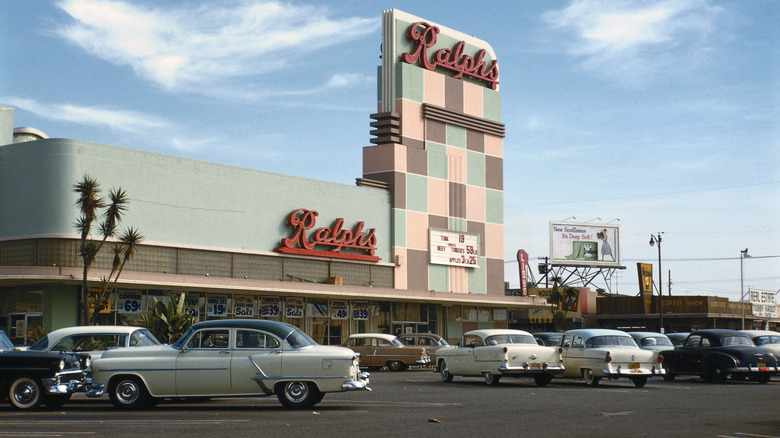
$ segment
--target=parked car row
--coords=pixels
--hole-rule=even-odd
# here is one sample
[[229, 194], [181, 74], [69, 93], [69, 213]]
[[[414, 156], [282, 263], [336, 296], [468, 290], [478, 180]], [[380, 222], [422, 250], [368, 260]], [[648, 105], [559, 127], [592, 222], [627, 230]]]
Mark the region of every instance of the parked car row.
[[2, 396], [18, 409], [33, 409], [43, 404], [52, 407], [62, 406], [78, 390], [96, 398], [106, 393], [116, 408], [135, 409], [153, 405], [167, 398], [202, 398], [236, 396], [276, 396], [283, 406], [294, 409], [310, 408], [320, 402], [326, 393], [369, 389], [369, 373], [360, 371], [360, 366], [372, 370], [386, 367], [394, 372], [431, 364], [442, 382], [451, 383], [455, 377], [482, 377], [487, 385], [497, 385], [503, 377], [531, 377], [537, 386], [545, 386], [555, 378], [580, 378], [589, 386], [597, 386], [602, 379], [630, 379], [636, 387], [644, 387], [649, 377], [661, 376], [669, 382], [682, 375], [695, 375], [719, 383], [730, 377], [768, 383], [772, 375], [780, 372], [778, 357], [766, 347], [780, 348], [780, 334], [775, 332], [710, 329], [692, 332], [676, 348], [665, 334], [601, 329], [580, 329], [557, 333], [536, 333], [507, 329], [475, 330], [465, 333], [457, 346], [451, 346], [440, 336], [423, 332], [398, 336], [376, 333], [352, 334], [342, 347], [319, 345], [295, 326], [270, 320], [220, 320], [196, 323], [174, 345], [162, 345], [148, 330], [138, 327], [112, 326], [78, 327], [55, 330], [27, 349], [15, 349], [8, 337], [0, 330], [0, 388]]

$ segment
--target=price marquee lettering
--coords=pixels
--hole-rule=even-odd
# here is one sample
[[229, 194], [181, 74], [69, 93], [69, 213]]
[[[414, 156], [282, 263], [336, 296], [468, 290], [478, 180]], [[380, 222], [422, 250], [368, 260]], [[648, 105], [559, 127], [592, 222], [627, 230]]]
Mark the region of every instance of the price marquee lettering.
[[431, 229], [429, 233], [430, 241], [430, 263], [455, 266], [475, 267], [479, 267], [479, 235], [473, 234]]

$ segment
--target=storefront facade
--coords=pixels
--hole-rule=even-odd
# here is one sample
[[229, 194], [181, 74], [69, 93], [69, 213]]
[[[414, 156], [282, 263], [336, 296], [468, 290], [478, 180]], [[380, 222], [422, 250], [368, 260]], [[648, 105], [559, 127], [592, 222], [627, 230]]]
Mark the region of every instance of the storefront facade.
[[[149, 309], [155, 299], [166, 300], [166, 291], [185, 293], [188, 309], [200, 319], [229, 318], [271, 318], [294, 323], [323, 344], [341, 344], [351, 332], [435, 332], [454, 341], [466, 330], [481, 327], [506, 327], [508, 313], [540, 305], [539, 299], [505, 296], [503, 278], [503, 166], [497, 60], [487, 43], [396, 10], [383, 13], [383, 64], [379, 70], [379, 101], [371, 146], [364, 148], [363, 178], [351, 186], [215, 164], [77, 140], [13, 135], [14, 109], [0, 108], [0, 324], [21, 345], [34, 327], [56, 328], [76, 324], [82, 273], [75, 222], [78, 216], [73, 185], [87, 175], [99, 181], [103, 192], [121, 186], [131, 199], [121, 227], [136, 227], [144, 237], [138, 251], [125, 268], [103, 322], [114, 323]], [[91, 285], [108, 275], [113, 255], [104, 249], [88, 273]]]

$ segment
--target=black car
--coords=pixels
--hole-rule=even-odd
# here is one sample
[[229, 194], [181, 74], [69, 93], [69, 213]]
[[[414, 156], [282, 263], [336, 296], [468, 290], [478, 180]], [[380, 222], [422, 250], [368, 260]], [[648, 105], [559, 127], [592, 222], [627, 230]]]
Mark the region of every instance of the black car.
[[659, 355], [663, 357], [663, 366], [666, 370], [665, 380], [671, 381], [678, 375], [697, 375], [709, 381], [724, 382], [729, 375], [736, 379], [748, 378], [763, 383], [768, 383], [772, 375], [778, 372], [778, 358], [770, 351], [756, 346], [748, 335], [735, 330], [719, 329], [706, 329], [696, 331], [690, 334], [681, 345], [672, 350], [663, 351]]
[[563, 333], [557, 332], [543, 332], [539, 333], [532, 333], [535, 339], [539, 345], [548, 346], [559, 346]]
[[8, 400], [12, 406], [18, 409], [34, 409], [43, 404], [53, 408], [60, 407], [69, 400], [74, 391], [88, 384], [87, 371], [89, 365], [89, 356], [58, 353], [19, 351], [15, 350], [13, 344], [4, 332], [0, 329], [0, 398]]

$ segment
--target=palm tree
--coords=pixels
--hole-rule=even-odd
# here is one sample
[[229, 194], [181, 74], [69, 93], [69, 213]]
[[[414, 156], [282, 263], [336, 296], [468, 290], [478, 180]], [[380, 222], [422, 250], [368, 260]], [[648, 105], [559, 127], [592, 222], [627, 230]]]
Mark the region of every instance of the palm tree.
[[[75, 225], [80, 234], [79, 254], [82, 260], [83, 272], [79, 317], [80, 323], [85, 325], [89, 319], [89, 302], [88, 273], [91, 266], [107, 239], [115, 235], [117, 225], [126, 209], [125, 205], [128, 201], [126, 194], [122, 189], [110, 190], [109, 195], [110, 202], [108, 206], [100, 196], [99, 184], [97, 180], [86, 175], [72, 187], [78, 196], [76, 204], [79, 208], [81, 216], [77, 220]], [[103, 208], [107, 208], [103, 214], [103, 220], [99, 226], [102, 240], [94, 241], [89, 238], [93, 224], [98, 216], [98, 211]]]
[[100, 291], [95, 298], [93, 306], [94, 310], [90, 318], [90, 323], [95, 324], [100, 311], [106, 308], [108, 304], [109, 293], [116, 290], [118, 279], [122, 272], [126, 264], [138, 250], [138, 246], [143, 238], [139, 231], [130, 226], [119, 239], [119, 242], [115, 244], [112, 250], [114, 255], [112, 265], [112, 269], [107, 279], [102, 277]]

